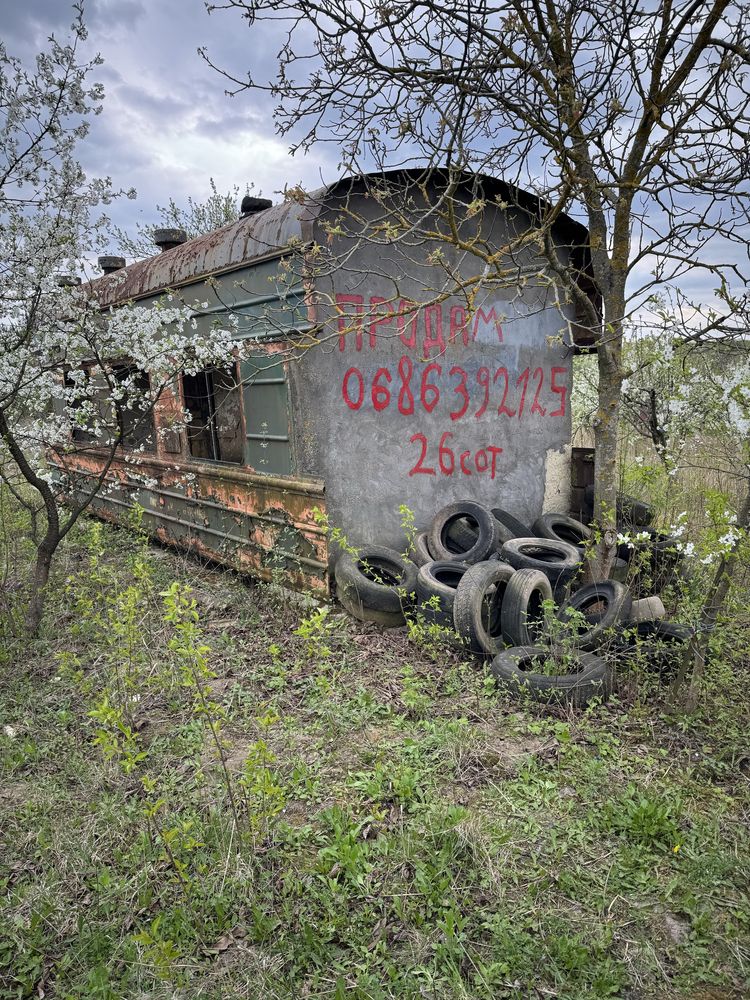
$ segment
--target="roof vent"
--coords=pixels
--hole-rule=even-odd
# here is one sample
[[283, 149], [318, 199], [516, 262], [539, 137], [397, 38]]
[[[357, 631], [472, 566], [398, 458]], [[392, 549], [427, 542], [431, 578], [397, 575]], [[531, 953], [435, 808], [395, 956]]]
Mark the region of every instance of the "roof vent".
[[272, 207], [272, 201], [268, 199], [258, 198], [248, 195], [243, 197], [241, 204], [241, 217], [243, 218], [257, 213], [263, 211]]
[[100, 256], [98, 259], [98, 264], [104, 275], [109, 274], [124, 268], [126, 264], [125, 258], [117, 256]]
[[172, 249], [185, 243], [188, 238], [187, 234], [184, 229], [174, 228], [159, 228], [154, 230], [153, 235], [153, 239], [156, 246], [163, 252]]

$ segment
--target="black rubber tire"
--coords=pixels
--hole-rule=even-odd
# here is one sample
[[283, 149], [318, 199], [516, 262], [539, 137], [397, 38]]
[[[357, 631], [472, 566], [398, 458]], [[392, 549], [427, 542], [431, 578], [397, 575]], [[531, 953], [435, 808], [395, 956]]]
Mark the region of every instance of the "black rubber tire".
[[[497, 523], [488, 508], [474, 501], [467, 500], [449, 505], [436, 514], [432, 522], [429, 533], [429, 548], [434, 553], [436, 560], [460, 561], [471, 565], [485, 560], [498, 546], [498, 530]], [[477, 537], [473, 546], [462, 552], [450, 551], [448, 533], [451, 527], [461, 520], [466, 520], [471, 528], [476, 524]]]
[[334, 571], [339, 602], [355, 617], [364, 621], [374, 621], [386, 627], [393, 627], [404, 623], [404, 611], [413, 602], [417, 579], [417, 567], [394, 550], [379, 546], [362, 547], [357, 558], [349, 553], [343, 553], [336, 563]]
[[610, 579], [621, 583], [625, 583], [628, 575], [628, 561], [619, 557], [616, 557], [610, 570]]
[[531, 530], [528, 526], [521, 522], [508, 512], [501, 508], [494, 508], [490, 511], [498, 524], [499, 528], [499, 543], [503, 544], [513, 538], [522, 537], [528, 537], [534, 533]]
[[535, 659], [549, 657], [549, 651], [546, 647], [524, 645], [504, 650], [493, 659], [489, 669], [497, 684], [519, 694], [525, 690], [535, 700], [551, 703], [563, 703], [582, 708], [595, 697], [607, 698], [612, 689], [613, 676], [611, 667], [604, 659], [582, 651], [576, 656], [581, 669], [573, 673], [549, 676], [524, 669], [526, 665], [532, 665]]
[[429, 549], [428, 540], [428, 533], [424, 531], [419, 533], [415, 536], [409, 557], [417, 567], [420, 567], [428, 562], [433, 561], [434, 557]]
[[[440, 625], [452, 631], [454, 627], [453, 614], [454, 603], [458, 585], [469, 568], [467, 564], [449, 560], [435, 560], [419, 568], [416, 581], [416, 606], [427, 622]], [[439, 606], [435, 608], [427, 604], [437, 594]]]
[[641, 527], [650, 524], [653, 518], [653, 511], [651, 506], [647, 503], [629, 495], [619, 494], [617, 498], [617, 518], [626, 528]]
[[[619, 526], [629, 528], [642, 528], [651, 523], [653, 516], [653, 510], [649, 504], [634, 497], [618, 493], [616, 501], [616, 518]], [[594, 497], [594, 485], [587, 485], [584, 491], [584, 506], [593, 521]]]
[[623, 623], [618, 630], [613, 648], [619, 655], [626, 657], [640, 654], [640, 661], [650, 670], [659, 674], [664, 680], [672, 677], [679, 669], [685, 644], [691, 640], [695, 631], [687, 626], [664, 620], [642, 620], [642, 621]]
[[563, 541], [533, 537], [514, 538], [503, 544], [500, 553], [501, 560], [508, 563], [517, 569], [535, 569], [545, 574], [556, 589], [564, 587], [581, 569], [581, 553], [579, 549]]
[[540, 638], [544, 625], [542, 602], [553, 598], [551, 583], [545, 573], [531, 569], [522, 569], [515, 572], [506, 585], [501, 610], [501, 624], [502, 634], [506, 644], [514, 646], [532, 645]]
[[[581, 588], [565, 601], [558, 611], [557, 617], [560, 622], [568, 622], [570, 612], [577, 612], [589, 617], [585, 627], [575, 635], [571, 630], [571, 642], [579, 649], [590, 652], [598, 649], [609, 639], [613, 638], [613, 629], [621, 621], [628, 620], [632, 605], [632, 597], [627, 587], [618, 581], [607, 580], [601, 582], [589, 584]], [[596, 604], [604, 604], [603, 609], [591, 614], [591, 608]]]
[[[636, 560], [640, 568], [640, 574], [651, 575], [652, 590], [659, 592], [672, 582], [674, 575], [682, 576], [686, 573], [685, 560], [678, 547], [680, 539], [649, 528], [641, 528], [640, 531], [645, 531], [650, 536], [646, 540], [633, 543], [633, 548], [628, 548], [627, 543], [618, 547], [618, 556], [625, 558], [630, 562]], [[647, 566], [644, 571], [642, 554], [647, 552], [648, 558]], [[639, 533], [635, 530], [632, 534]]]
[[564, 541], [578, 548], [586, 545], [591, 539], [591, 530], [581, 522], [564, 514], [551, 512], [543, 515], [535, 521], [532, 530], [538, 537]]
[[450, 522], [446, 530], [446, 546], [453, 553], [460, 556], [464, 553], [470, 550], [477, 544], [478, 538], [478, 532], [466, 518], [461, 518]]
[[515, 572], [508, 564], [497, 561], [475, 564], [463, 576], [458, 584], [453, 607], [454, 628], [465, 644], [476, 655], [494, 657], [505, 645], [502, 636], [501, 610], [508, 583]]
[[670, 536], [660, 532], [653, 532], [651, 536], [651, 562], [654, 570], [662, 569], [667, 570], [678, 568], [685, 558], [679, 548], [680, 539], [674, 536]]

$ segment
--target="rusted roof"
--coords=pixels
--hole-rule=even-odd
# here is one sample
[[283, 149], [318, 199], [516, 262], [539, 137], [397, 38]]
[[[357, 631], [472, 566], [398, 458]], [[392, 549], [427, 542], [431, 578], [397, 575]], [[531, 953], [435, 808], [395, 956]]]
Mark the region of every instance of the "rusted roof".
[[[314, 223], [328, 198], [337, 192], [363, 190], [376, 178], [406, 178], [408, 183], [440, 176], [444, 172], [437, 168], [427, 172], [415, 169], [400, 169], [382, 173], [345, 178], [307, 195], [304, 201], [290, 200], [245, 217], [209, 233], [93, 281], [90, 288], [103, 308], [152, 295], [167, 288], [175, 288], [267, 258], [280, 255], [296, 242], [306, 243], [312, 239]], [[488, 195], [499, 194], [527, 212], [532, 220], [543, 216], [546, 202], [501, 180], [484, 175], [466, 174], [467, 185], [478, 182]], [[586, 228], [561, 213], [555, 224], [557, 231], [565, 234], [573, 251], [584, 255], [578, 265], [584, 274], [590, 266]]]
[[102, 308], [153, 294], [166, 288], [173, 288], [265, 258], [281, 254], [295, 242], [308, 238], [306, 231], [315, 214], [315, 207], [318, 203], [316, 192], [303, 204], [296, 201], [288, 201], [246, 217], [149, 258], [93, 281], [91, 287]]

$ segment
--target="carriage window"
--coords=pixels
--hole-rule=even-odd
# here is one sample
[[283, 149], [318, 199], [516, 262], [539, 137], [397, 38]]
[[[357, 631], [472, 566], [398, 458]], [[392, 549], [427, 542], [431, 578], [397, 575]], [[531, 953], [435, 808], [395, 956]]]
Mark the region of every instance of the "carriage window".
[[183, 375], [184, 404], [192, 417], [186, 428], [190, 454], [195, 458], [232, 463], [242, 463], [244, 441], [240, 405], [240, 395], [235, 366], [227, 370], [215, 368], [203, 370], [193, 375]]
[[153, 407], [149, 397], [150, 383], [148, 374], [133, 365], [119, 365], [113, 368], [113, 379], [121, 384], [127, 379], [134, 388], [135, 399], [130, 406], [125, 402], [121, 408], [123, 428], [122, 445], [126, 448], [141, 448], [146, 451], [151, 452], [155, 450], [155, 437]]
[[[119, 364], [112, 367], [111, 376], [107, 377], [101, 373], [91, 374], [88, 368], [83, 368], [84, 378], [77, 377], [82, 399], [87, 399], [98, 411], [99, 415], [97, 420], [103, 432], [98, 436], [93, 433], [93, 421], [74, 421], [72, 429], [73, 440], [79, 444], [91, 444], [97, 446], [109, 446], [117, 426], [117, 415], [113, 402], [113, 383], [123, 384], [126, 380], [133, 391], [131, 400], [122, 400], [120, 411], [122, 422], [122, 446], [131, 449], [138, 448], [150, 452], [154, 451], [155, 434], [153, 410], [149, 394], [150, 383], [148, 374], [129, 364]], [[66, 387], [72, 388], [77, 382], [69, 371], [65, 376]], [[81, 401], [72, 405], [73, 412], [80, 411]]]

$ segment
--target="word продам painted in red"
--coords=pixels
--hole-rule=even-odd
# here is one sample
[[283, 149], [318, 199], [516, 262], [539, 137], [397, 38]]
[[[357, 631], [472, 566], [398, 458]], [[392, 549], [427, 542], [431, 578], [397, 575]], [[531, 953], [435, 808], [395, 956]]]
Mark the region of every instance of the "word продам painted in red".
[[[452, 476], [454, 472], [468, 476], [489, 473], [489, 478], [494, 480], [496, 473], [496, 459], [503, 451], [502, 447], [488, 446], [480, 448], [475, 452], [471, 449], [467, 449], [457, 454], [449, 445], [449, 439], [453, 437], [453, 433], [446, 431], [441, 435], [436, 457], [430, 453], [429, 441], [423, 433], [416, 433], [408, 440], [420, 446], [420, 454], [409, 472], [409, 477], [419, 474]], [[437, 464], [425, 464], [430, 460]]]
[[419, 351], [419, 357], [442, 356], [446, 351], [447, 345], [460, 339], [465, 347], [476, 340], [478, 333], [487, 328], [494, 332], [499, 343], [503, 342], [502, 328], [494, 306], [486, 311], [480, 308], [475, 311], [470, 329], [466, 309], [462, 306], [439, 303], [423, 307], [403, 298], [396, 304], [381, 297], [371, 295], [365, 324], [365, 300], [363, 296], [351, 294], [336, 294], [338, 312], [339, 351], [343, 352], [349, 343], [358, 352], [362, 351], [366, 341], [370, 349], [376, 348], [378, 336], [395, 334], [407, 349]]
[[[433, 361], [415, 374], [413, 361], [405, 355], [400, 358], [395, 373], [386, 367], [378, 368], [369, 385], [360, 368], [352, 367], [343, 374], [342, 397], [348, 408], [356, 412], [369, 402], [377, 413], [394, 406], [403, 415], [413, 415], [417, 409], [430, 414], [443, 402], [449, 409], [450, 420], [457, 421], [468, 415], [480, 419], [487, 411], [519, 420], [525, 413], [553, 417], [565, 417], [568, 388], [564, 381], [568, 371], [566, 367], [552, 367], [546, 372], [542, 367], [526, 368], [516, 378], [504, 367], [498, 367], [493, 374], [487, 366], [480, 367], [472, 379], [461, 366], [445, 366]], [[445, 385], [446, 374], [450, 383]]]

